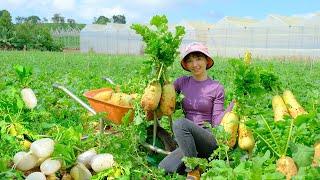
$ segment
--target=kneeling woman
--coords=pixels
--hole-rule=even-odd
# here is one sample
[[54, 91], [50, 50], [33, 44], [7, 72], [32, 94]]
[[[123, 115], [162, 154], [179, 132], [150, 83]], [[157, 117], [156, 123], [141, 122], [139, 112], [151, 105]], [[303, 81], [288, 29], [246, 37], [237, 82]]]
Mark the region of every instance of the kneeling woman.
[[[211, 123], [212, 127], [219, 124], [224, 114], [224, 87], [219, 82], [208, 77], [207, 71], [215, 64], [209, 53], [207, 47], [200, 43], [190, 43], [182, 54], [181, 65], [183, 69], [190, 72], [192, 76], [184, 76], [175, 80], [174, 84], [176, 92], [184, 95], [182, 106], [185, 117], [174, 122], [173, 127], [174, 136], [178, 144], [178, 148], [160, 162], [159, 167], [170, 173], [177, 172], [181, 172], [184, 166], [182, 159], [184, 157], [195, 157], [208, 158], [217, 147], [218, 146], [215, 139], [210, 130], [203, 127], [205, 122]], [[201, 176], [197, 170], [191, 170], [187, 168], [188, 177], [197, 176]], [[231, 111], [233, 104], [232, 102], [225, 112]]]

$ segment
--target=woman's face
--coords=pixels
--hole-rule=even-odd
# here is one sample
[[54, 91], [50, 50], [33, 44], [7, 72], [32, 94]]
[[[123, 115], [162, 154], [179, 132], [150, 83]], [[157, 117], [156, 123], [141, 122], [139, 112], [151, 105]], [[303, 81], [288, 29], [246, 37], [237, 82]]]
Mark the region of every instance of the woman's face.
[[185, 61], [187, 66], [188, 70], [190, 70], [193, 75], [198, 76], [204, 74], [206, 71], [207, 64], [207, 60], [206, 56], [203, 53], [197, 52], [193, 53], [190, 53], [187, 57]]

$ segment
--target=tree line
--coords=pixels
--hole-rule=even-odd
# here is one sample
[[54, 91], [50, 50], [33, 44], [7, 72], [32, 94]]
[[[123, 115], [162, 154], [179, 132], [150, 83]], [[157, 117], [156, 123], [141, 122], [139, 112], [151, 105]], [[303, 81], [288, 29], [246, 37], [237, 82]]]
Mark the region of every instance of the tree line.
[[15, 49], [18, 50], [28, 50], [35, 49], [43, 51], [61, 51], [63, 46], [59, 42], [54, 40], [52, 36], [48, 27], [39, 23], [33, 21], [38, 18], [30, 17], [29, 19], [18, 24], [14, 24], [12, 21], [12, 17], [10, 13], [6, 10], [0, 10], [0, 49], [11, 50]]
[[[35, 49], [47, 51], [61, 51], [63, 46], [60, 42], [54, 39], [51, 34], [51, 30], [58, 29], [81, 29], [86, 25], [77, 23], [74, 19], [64, 17], [57, 13], [52, 16], [51, 19], [52, 23], [49, 23], [48, 18], [42, 18], [42, 19], [38, 16], [34, 15], [26, 17], [17, 16], [15, 19], [15, 23], [13, 23], [11, 15], [9, 11], [5, 10], [0, 10], [0, 49], [9, 49], [24, 50]], [[124, 24], [126, 23], [126, 19], [124, 15], [114, 15], [110, 18], [104, 16], [94, 17], [93, 24], [100, 24], [115, 23]]]
[[[102, 24], [113, 23], [126, 24], [126, 17], [123, 15], [114, 15], [110, 18], [107, 17], [102, 15], [103, 16], [95, 17], [94, 18], [92, 23], [95, 24]], [[16, 24], [20, 24], [26, 22], [30, 22], [35, 24], [40, 23], [49, 23], [49, 20], [45, 17], [42, 18], [42, 20], [39, 16], [33, 15], [26, 17], [17, 16], [15, 19]], [[66, 18], [60, 14], [59, 13], [55, 13], [51, 18], [51, 22], [54, 23], [59, 23], [64, 24], [62, 23], [72, 24], [76, 24], [76, 22], [74, 19], [70, 18]]]

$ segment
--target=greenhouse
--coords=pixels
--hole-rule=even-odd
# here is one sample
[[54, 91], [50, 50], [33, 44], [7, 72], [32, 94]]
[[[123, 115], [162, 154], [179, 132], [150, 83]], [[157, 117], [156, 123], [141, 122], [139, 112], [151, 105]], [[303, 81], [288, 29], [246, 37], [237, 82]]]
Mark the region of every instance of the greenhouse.
[[247, 50], [251, 51], [254, 56], [263, 57], [283, 57], [294, 56], [298, 57], [302, 56], [311, 58], [320, 57], [320, 41], [319, 43], [320, 34], [319, 27], [304, 24], [304, 22], [308, 22], [308, 24], [312, 24], [312, 20], [307, 21], [301, 18], [275, 15], [270, 15], [265, 19], [260, 21], [256, 21], [249, 19], [229, 18], [225, 18], [217, 23], [215, 27], [211, 31], [212, 36], [210, 44], [214, 53], [221, 56], [240, 56]]
[[[177, 24], [185, 27], [186, 33], [184, 37], [180, 48], [182, 48], [188, 43], [194, 41], [201, 42], [209, 46], [210, 51], [217, 56], [234, 57], [238, 57], [248, 50], [252, 52], [253, 56], [258, 57], [305, 57], [313, 59], [320, 56], [320, 32], [319, 23], [320, 15], [317, 14], [309, 18], [296, 17], [292, 16], [269, 15], [264, 19], [259, 21], [255, 19], [234, 17], [228, 16], [214, 24], [198, 21], [183, 21]], [[109, 23], [108, 25], [101, 25], [91, 24], [82, 29], [80, 35], [80, 48], [81, 52], [85, 52], [92, 51], [100, 53], [115, 54], [126, 54], [134, 55], [143, 54], [144, 50], [142, 40], [140, 36], [136, 34], [130, 29], [130, 25]], [[170, 29], [174, 29], [175, 25], [171, 24]]]
[[143, 54], [143, 45], [141, 37], [137, 35], [130, 29], [129, 25], [123, 24], [115, 24], [111, 23], [107, 25], [90, 24], [80, 31], [80, 52], [86, 52], [93, 51], [98, 53], [117, 54], [129, 54], [134, 55]]

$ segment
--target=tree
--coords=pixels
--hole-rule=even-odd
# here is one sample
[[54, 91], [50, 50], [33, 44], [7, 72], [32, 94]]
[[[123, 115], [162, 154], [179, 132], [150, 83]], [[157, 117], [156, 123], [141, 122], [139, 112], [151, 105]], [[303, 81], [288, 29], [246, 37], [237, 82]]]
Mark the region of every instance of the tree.
[[74, 19], [67, 19], [67, 22], [70, 24], [75, 24], [76, 23]]
[[53, 22], [54, 23], [64, 23], [65, 22], [65, 18], [59, 14], [57, 13], [55, 14], [54, 15], [51, 19]]
[[98, 19], [94, 18], [94, 22], [92, 23], [97, 24], [108, 24], [106, 23], [110, 22], [112, 21], [108, 18], [104, 16], [99, 16]]
[[41, 22], [41, 19], [37, 16], [33, 15], [28, 17], [27, 18], [27, 22], [29, 22], [33, 24], [37, 24]]
[[45, 17], [44, 16], [42, 22], [45, 23], [49, 22], [47, 21], [49, 20]]
[[113, 22], [113, 23], [126, 24], [126, 19], [124, 15], [114, 15], [112, 16]]
[[15, 19], [16, 23], [19, 24], [23, 23], [27, 20], [26, 19], [25, 17], [17, 16]]
[[0, 48], [6, 48], [4, 49], [10, 48], [14, 45], [12, 45], [13, 35], [13, 29], [14, 27], [12, 22], [12, 18], [10, 14], [7, 10], [3, 10], [1, 11], [0, 12]]
[[6, 30], [11, 30], [13, 27], [12, 18], [10, 14], [7, 10], [3, 10], [1, 11], [0, 12], [0, 27], [3, 28], [8, 29]]

